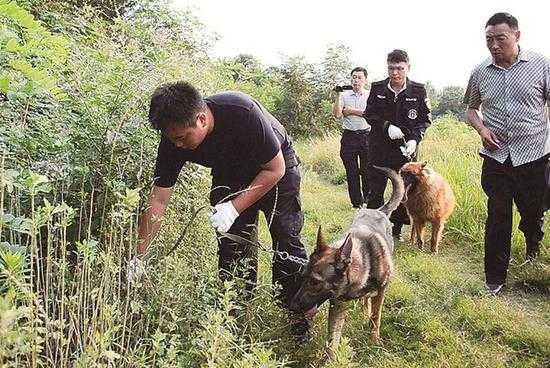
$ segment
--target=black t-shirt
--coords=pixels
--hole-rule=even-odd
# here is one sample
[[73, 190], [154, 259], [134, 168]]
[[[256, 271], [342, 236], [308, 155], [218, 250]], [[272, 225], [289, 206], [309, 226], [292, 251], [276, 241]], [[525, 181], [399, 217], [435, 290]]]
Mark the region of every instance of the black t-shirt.
[[283, 126], [255, 100], [246, 94], [238, 92], [224, 92], [206, 98], [205, 101], [212, 112], [214, 117], [214, 128], [197, 148], [193, 150], [180, 149], [163, 136], [159, 144], [155, 172], [155, 185], [161, 187], [171, 187], [176, 183], [179, 173], [185, 162], [190, 161], [212, 169], [212, 176], [215, 183], [237, 184], [248, 185], [260, 170], [260, 166], [272, 160], [281, 149], [285, 158], [294, 157], [294, 152], [291, 141]]

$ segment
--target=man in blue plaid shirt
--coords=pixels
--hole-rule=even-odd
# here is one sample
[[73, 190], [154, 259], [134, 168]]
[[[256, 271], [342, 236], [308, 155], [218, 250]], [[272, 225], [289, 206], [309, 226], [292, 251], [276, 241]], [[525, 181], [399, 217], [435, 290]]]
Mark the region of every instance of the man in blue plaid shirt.
[[544, 56], [521, 48], [519, 44], [520, 34], [517, 19], [508, 13], [496, 13], [488, 20], [485, 30], [487, 47], [492, 55], [473, 69], [463, 101], [467, 105], [466, 118], [479, 134], [482, 142], [480, 153], [483, 158], [481, 182], [484, 191], [488, 197], [488, 214], [485, 230], [485, 264], [486, 286], [490, 294], [498, 294], [505, 282], [510, 258], [512, 223], [512, 203], [515, 202], [521, 217], [519, 228], [525, 235], [527, 260], [533, 260], [538, 256], [543, 235], [543, 200], [545, 184], [545, 169], [550, 151], [549, 126], [547, 106], [550, 92], [550, 61]]

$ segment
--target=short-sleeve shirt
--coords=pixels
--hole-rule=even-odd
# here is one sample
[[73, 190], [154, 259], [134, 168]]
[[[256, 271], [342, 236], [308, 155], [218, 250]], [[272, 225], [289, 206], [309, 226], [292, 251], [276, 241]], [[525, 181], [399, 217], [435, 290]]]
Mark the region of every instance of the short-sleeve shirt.
[[[356, 93], [352, 90], [346, 90], [341, 93], [340, 100], [340, 105], [343, 108], [347, 107], [364, 111], [366, 107], [367, 103], [367, 99], [369, 94], [367, 90], [363, 90], [361, 94]], [[371, 127], [367, 122], [364, 117], [355, 115], [349, 115], [341, 118], [342, 127], [343, 129], [355, 131], [360, 130], [365, 130], [370, 131]]]
[[212, 169], [211, 173], [215, 183], [239, 184], [248, 185], [261, 170], [261, 166], [274, 158], [281, 148], [284, 157], [294, 157], [294, 152], [291, 141], [284, 128], [277, 119], [264, 109], [262, 105], [251, 97], [243, 93], [231, 91], [220, 93], [204, 99], [214, 117], [214, 128], [197, 148], [190, 150], [179, 148], [163, 136], [159, 144], [155, 170], [155, 185], [161, 187], [172, 187], [176, 183], [179, 173], [186, 162], [193, 162]]
[[542, 55], [520, 49], [517, 62], [508, 69], [495, 65], [492, 58], [488, 58], [473, 70], [464, 97], [464, 102], [469, 107], [475, 109], [481, 108], [484, 125], [492, 131], [499, 139], [501, 148], [491, 152], [482, 146], [480, 153], [503, 163], [509, 156], [514, 167], [537, 160], [550, 152], [549, 126], [547, 105], [550, 98], [550, 64], [548, 59]]

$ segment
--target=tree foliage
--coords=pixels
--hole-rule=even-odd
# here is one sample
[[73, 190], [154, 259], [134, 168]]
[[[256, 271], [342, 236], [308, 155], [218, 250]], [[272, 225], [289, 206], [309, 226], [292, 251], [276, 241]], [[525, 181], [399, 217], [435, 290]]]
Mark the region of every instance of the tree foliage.
[[437, 117], [442, 116], [446, 114], [451, 114], [458, 118], [462, 118], [464, 114], [465, 108], [462, 102], [464, 95], [464, 88], [457, 86], [449, 86], [444, 88], [436, 94], [437, 102], [436, 106], [432, 106], [432, 114]]
[[[229, 313], [219, 313], [214, 306], [227, 295], [218, 295], [214, 269], [202, 283], [186, 289], [190, 300], [173, 297], [181, 294], [180, 279], [196, 279], [206, 259], [215, 258], [214, 246], [186, 249], [186, 264], [169, 259], [158, 265], [163, 271], [152, 275], [159, 288], [139, 290], [125, 283], [126, 263], [135, 250], [137, 218], [150, 187], [159, 134], [149, 127], [147, 119], [148, 100], [155, 87], [164, 82], [184, 79], [196, 85], [204, 95], [230, 89], [248, 92], [278, 117], [294, 136], [314, 136], [337, 127], [331, 113], [330, 89], [335, 80], [349, 73], [345, 46], [330, 47], [323, 64], [312, 64], [299, 57], [289, 57], [279, 67], [265, 67], [250, 54], [219, 60], [209, 54], [215, 38], [190, 11], [175, 12], [162, 1], [0, 1], [0, 220], [0, 313], [18, 317], [0, 321], [5, 328], [0, 333], [0, 362], [6, 366], [175, 366], [184, 361], [193, 362], [223, 361], [230, 366], [283, 366], [268, 347], [241, 339]], [[190, 217], [194, 209], [207, 203], [207, 172], [191, 164], [183, 169], [168, 218], [176, 224]], [[185, 241], [197, 245], [212, 237], [206, 224], [196, 224]], [[167, 231], [151, 257], [159, 257], [175, 240], [176, 232]], [[202, 328], [198, 322], [209, 317], [212, 323]], [[205, 346], [214, 349], [207, 354], [200, 349]], [[262, 305], [275, 302], [269, 298]]]
[[0, 0], [0, 71], [0, 91], [5, 94], [18, 93], [29, 96], [44, 90], [50, 93], [56, 98], [60, 98], [64, 96], [62, 89], [58, 87], [54, 72], [65, 62], [67, 55], [67, 40], [62, 36], [52, 34], [26, 10], [18, 6], [15, 2], [8, 0]]

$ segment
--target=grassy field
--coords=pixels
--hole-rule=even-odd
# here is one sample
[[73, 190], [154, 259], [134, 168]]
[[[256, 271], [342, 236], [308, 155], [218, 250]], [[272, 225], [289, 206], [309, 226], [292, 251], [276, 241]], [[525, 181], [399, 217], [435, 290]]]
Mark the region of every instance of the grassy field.
[[[465, 125], [451, 121], [439, 121], [431, 128], [423, 145], [420, 158], [448, 179], [455, 192], [458, 205], [447, 226], [440, 254], [436, 256], [411, 248], [406, 244], [398, 244], [395, 255], [396, 273], [390, 286], [383, 314], [381, 332], [383, 344], [379, 346], [370, 345], [367, 338], [367, 325], [361, 315], [360, 303], [350, 303], [349, 314], [344, 333], [347, 338], [333, 367], [541, 367], [550, 365], [550, 265], [549, 248], [545, 248], [539, 263], [523, 265], [525, 248], [522, 234], [516, 230], [513, 234], [513, 253], [506, 292], [496, 298], [484, 294], [483, 261], [483, 233], [485, 214], [485, 198], [479, 183], [481, 161], [477, 153], [479, 142], [477, 135]], [[317, 226], [321, 224], [330, 238], [336, 237], [349, 223], [353, 213], [349, 204], [345, 184], [340, 184], [344, 175], [338, 154], [339, 136], [328, 136], [323, 139], [300, 143], [297, 148], [304, 163], [302, 193], [306, 221], [303, 237], [311, 253]], [[308, 345], [296, 347], [284, 339], [275, 348], [278, 354], [286, 355], [295, 367], [316, 366], [326, 337], [327, 306], [315, 319], [314, 340]], [[266, 276], [269, 262], [265, 256], [262, 263]], [[544, 244], [549, 243], [547, 223]], [[513, 222], [517, 228], [517, 215]]]
[[[235, 294], [243, 285], [227, 282], [222, 289], [217, 280], [217, 245], [205, 213], [201, 213], [176, 251], [168, 257], [163, 257], [179, 236], [193, 209], [205, 204], [208, 196], [208, 176], [205, 170], [184, 173], [173, 198], [160, 235], [151, 248], [146, 277], [136, 284], [127, 283], [125, 272], [135, 239], [138, 193], [132, 190], [120, 195], [121, 203], [105, 216], [111, 226], [106, 238], [98, 242], [91, 234], [76, 243], [76, 250], [70, 251], [66, 234], [76, 210], [36, 200], [29, 219], [20, 221], [29, 233], [37, 233], [37, 224], [46, 224], [49, 232], [47, 237], [29, 236], [31, 254], [0, 248], [0, 367], [235, 367], [320, 367], [327, 335], [327, 305], [323, 306], [313, 322], [312, 341], [300, 345], [290, 336], [286, 312], [275, 304], [270, 278], [271, 253], [260, 251], [259, 284], [255, 296], [245, 304]], [[550, 259], [548, 223], [541, 260], [533, 264], [523, 264], [524, 245], [522, 235], [516, 230], [513, 235], [513, 252], [507, 288], [499, 297], [489, 297], [484, 292], [482, 243], [485, 214], [485, 198], [479, 184], [480, 160], [477, 154], [478, 138], [474, 132], [455, 120], [440, 120], [431, 127], [422, 146], [421, 157], [450, 181], [458, 201], [457, 209], [448, 223], [439, 255], [434, 256], [402, 244], [397, 245], [395, 255], [396, 270], [387, 294], [381, 325], [382, 345], [369, 344], [367, 324], [362, 315], [360, 301], [350, 302], [343, 340], [331, 367], [550, 367]], [[338, 155], [339, 136], [331, 135], [316, 140], [297, 142], [297, 149], [303, 162], [302, 203], [305, 214], [303, 241], [311, 253], [317, 226], [322, 224], [326, 238], [333, 240], [348, 226], [354, 213], [348, 201], [343, 169]], [[36, 193], [46, 179], [36, 176], [24, 182]], [[260, 238], [263, 244], [270, 244], [263, 218], [260, 224]], [[40, 262], [40, 277], [32, 276], [32, 262]], [[17, 198], [7, 197], [17, 205]]]

